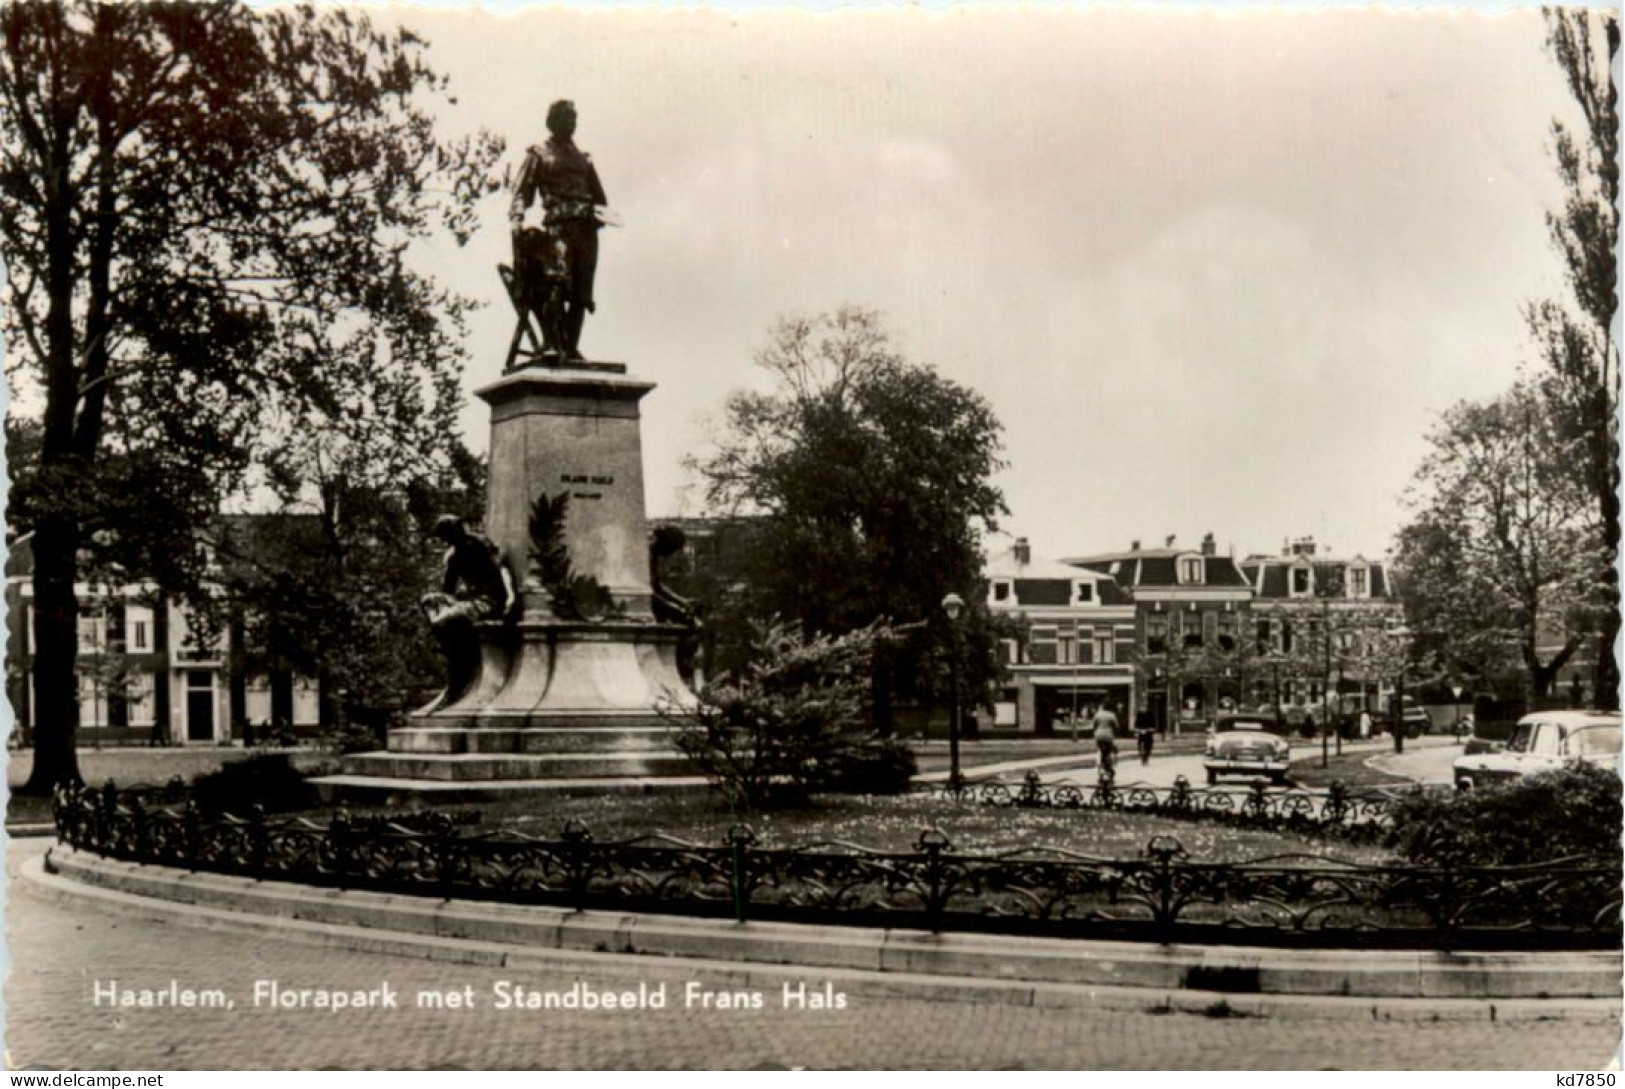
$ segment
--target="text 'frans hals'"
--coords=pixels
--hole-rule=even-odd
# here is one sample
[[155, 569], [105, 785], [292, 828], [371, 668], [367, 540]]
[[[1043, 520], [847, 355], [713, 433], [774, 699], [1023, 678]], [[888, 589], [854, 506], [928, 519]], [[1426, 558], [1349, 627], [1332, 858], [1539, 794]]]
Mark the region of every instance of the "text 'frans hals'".
[[386, 980], [365, 988], [294, 987], [275, 980], [255, 980], [241, 998], [222, 988], [193, 988], [172, 979], [157, 987], [131, 987], [114, 980], [94, 980], [90, 997], [97, 1008], [135, 1009], [314, 1010], [337, 1013], [349, 1010], [415, 1009], [525, 1011], [555, 1010], [620, 1011], [680, 1009], [759, 1010], [772, 1006], [791, 1011], [819, 1012], [848, 1009], [848, 996], [830, 983], [785, 982], [776, 990], [712, 988], [699, 981], [688, 981], [680, 987], [663, 982], [640, 981], [621, 988], [592, 986], [579, 980], [565, 988], [542, 988], [511, 980], [495, 980], [482, 992], [471, 984], [447, 988], [418, 988], [402, 991]]

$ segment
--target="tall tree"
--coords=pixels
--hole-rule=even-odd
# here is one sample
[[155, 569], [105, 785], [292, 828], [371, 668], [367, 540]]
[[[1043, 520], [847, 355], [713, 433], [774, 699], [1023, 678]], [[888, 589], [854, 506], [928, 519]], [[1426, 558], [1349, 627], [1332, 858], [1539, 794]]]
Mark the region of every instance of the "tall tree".
[[1461, 403], [1449, 410], [1429, 438], [1431, 448], [1418, 471], [1413, 496], [1415, 519], [1400, 532], [1397, 563], [1401, 593], [1409, 622], [1427, 637], [1418, 651], [1440, 659], [1442, 669], [1459, 674], [1489, 672], [1513, 660], [1523, 667], [1530, 696], [1543, 696], [1592, 628], [1603, 602], [1596, 579], [1597, 527], [1589, 515], [1593, 499], [1562, 456], [1557, 426], [1538, 393], [1523, 384], [1487, 403]]
[[1541, 386], [1557, 422], [1557, 438], [1589, 493], [1601, 544], [1586, 568], [1603, 586], [1593, 691], [1599, 708], [1617, 709], [1620, 674], [1614, 646], [1620, 630], [1618, 563], [1620, 540], [1618, 412], [1619, 370], [1612, 325], [1616, 308], [1616, 265], [1619, 248], [1619, 115], [1611, 64], [1621, 45], [1617, 14], [1603, 9], [1547, 8], [1548, 45], [1579, 111], [1578, 124], [1555, 119], [1552, 126], [1554, 157], [1566, 194], [1562, 209], [1547, 216], [1551, 238], [1564, 260], [1571, 297], [1533, 302], [1525, 312], [1545, 363]]
[[[738, 392], [727, 401], [724, 425], [713, 449], [691, 461], [715, 510], [764, 515], [749, 567], [759, 608], [802, 622], [809, 631], [840, 634], [885, 618], [901, 625], [940, 619], [942, 598], [951, 590], [972, 604], [982, 600], [980, 532], [994, 528], [1006, 505], [992, 477], [1002, 467], [1000, 425], [982, 396], [897, 353], [876, 313], [848, 307], [819, 317], [782, 320], [756, 361], [771, 381], [769, 390]], [[877, 716], [885, 729], [893, 684], [903, 695], [923, 695], [911, 686], [934, 687], [943, 661], [935, 640], [916, 639], [890, 643], [877, 672]], [[977, 671], [967, 691], [989, 678], [996, 637], [985, 609], [972, 608], [958, 644]]]
[[37, 387], [43, 433], [27, 499], [35, 537], [37, 751], [28, 791], [78, 776], [74, 751], [75, 597], [81, 548], [108, 543], [155, 574], [194, 586], [203, 574], [200, 551], [183, 543], [266, 453], [350, 413], [441, 412], [461, 359], [456, 340], [467, 303], [412, 271], [407, 250], [440, 226], [466, 239], [476, 197], [497, 184], [491, 170], [501, 143], [486, 135], [451, 144], [437, 138], [428, 104], [444, 95], [444, 81], [425, 65], [423, 43], [407, 31], [383, 33], [354, 13], [297, 7], [255, 12], [235, 3], [129, 5], [62, 0], [0, 7], [0, 251], [10, 272], [5, 306], [12, 381]]

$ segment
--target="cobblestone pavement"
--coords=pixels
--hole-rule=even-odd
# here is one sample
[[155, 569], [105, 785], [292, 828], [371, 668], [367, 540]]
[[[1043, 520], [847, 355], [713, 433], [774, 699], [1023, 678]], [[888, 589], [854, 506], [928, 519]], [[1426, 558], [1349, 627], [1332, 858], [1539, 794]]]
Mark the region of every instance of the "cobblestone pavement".
[[[508, 979], [537, 990], [567, 990], [578, 977], [571, 970], [505, 970], [318, 948], [291, 941], [250, 939], [180, 925], [121, 919], [101, 906], [53, 903], [25, 882], [10, 883], [8, 930], [12, 971], [6, 986], [6, 1046], [11, 1066], [68, 1069], [307, 1068], [1149, 1068], [1466, 1068], [1599, 1069], [1612, 1062], [1619, 1034], [1615, 1026], [1580, 1023], [1386, 1023], [1340, 1016], [1315, 1021], [1021, 1008], [1009, 1005], [849, 995], [845, 1010], [784, 1010], [778, 990], [765, 991], [763, 1009], [684, 1009], [686, 984], [719, 985], [653, 959], [641, 980], [652, 990], [666, 984], [667, 1009], [633, 1011], [495, 1010], [492, 983]], [[395, 987], [401, 1008], [340, 1011], [254, 1008], [254, 983], [275, 978], [285, 989]], [[92, 1004], [97, 980], [131, 989], [218, 988], [236, 1003], [235, 1009], [115, 1009]], [[472, 987], [478, 1009], [414, 1009], [419, 989], [451, 990]], [[618, 973], [586, 981], [598, 989], [636, 987], [639, 981]], [[8, 871], [45, 844], [12, 841]]]

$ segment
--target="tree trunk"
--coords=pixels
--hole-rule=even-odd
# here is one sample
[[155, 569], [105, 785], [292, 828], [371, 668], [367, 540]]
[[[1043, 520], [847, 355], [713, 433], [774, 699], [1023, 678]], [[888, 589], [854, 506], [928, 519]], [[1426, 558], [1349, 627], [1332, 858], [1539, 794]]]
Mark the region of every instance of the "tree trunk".
[[[1617, 606], [1606, 610], [1598, 637], [1597, 657], [1594, 670], [1592, 706], [1599, 711], [1618, 711], [1620, 707], [1619, 693], [1620, 671], [1614, 648], [1621, 629], [1621, 620]], [[1617, 586], [1617, 579], [1610, 580], [1612, 585]]]
[[34, 541], [34, 686], [33, 721], [35, 745], [33, 766], [28, 780], [17, 793], [47, 796], [58, 783], [82, 781], [76, 760], [76, 735], [78, 718], [76, 665], [78, 604], [73, 590], [77, 571], [77, 527], [65, 517], [42, 519], [36, 529]]
[[[36, 524], [34, 543], [34, 764], [29, 778], [19, 793], [47, 795], [57, 783], [81, 781], [76, 759], [77, 695], [76, 665], [78, 604], [74, 593], [81, 529], [74, 514], [59, 510], [46, 513]], [[46, 282], [48, 305], [45, 321], [45, 403], [39, 471], [54, 506], [65, 503], [55, 492], [72, 473], [78, 385], [72, 305], [75, 291], [74, 244], [71, 215], [75, 200], [68, 151], [72, 115], [64, 109], [52, 115], [45, 176]], [[62, 102], [61, 71], [50, 69], [52, 100]]]
[[891, 652], [886, 639], [877, 641], [872, 658], [872, 724], [877, 735], [885, 739], [894, 735], [894, 712], [891, 671], [892, 667]]
[[[1619, 711], [1619, 706], [1620, 671], [1614, 648], [1621, 626], [1619, 607], [1619, 578], [1616, 564], [1621, 538], [1619, 488], [1618, 449], [1613, 437], [1612, 412], [1604, 438], [1607, 470], [1599, 495], [1606, 563], [1602, 579], [1606, 605], [1599, 631], [1593, 682], [1592, 706], [1600, 711]], [[1605, 356], [1605, 366], [1613, 367], [1613, 353], [1610, 349]]]

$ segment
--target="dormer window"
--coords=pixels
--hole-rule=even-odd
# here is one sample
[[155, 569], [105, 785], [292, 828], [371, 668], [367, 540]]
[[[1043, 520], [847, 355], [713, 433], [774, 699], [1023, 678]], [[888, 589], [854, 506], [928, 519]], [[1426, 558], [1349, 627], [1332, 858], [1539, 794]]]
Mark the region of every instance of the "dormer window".
[[1203, 559], [1200, 555], [1181, 556], [1178, 561], [1178, 582], [1183, 585], [1198, 584], [1204, 582]]
[[991, 587], [991, 601], [996, 604], [1001, 603], [1008, 603], [1012, 597], [1012, 584], [1010, 580], [993, 580]]
[[1347, 570], [1347, 594], [1349, 598], [1363, 599], [1369, 597], [1370, 591], [1369, 569], [1364, 565], [1351, 565]]
[[1311, 595], [1313, 591], [1313, 569], [1306, 564], [1294, 566], [1290, 571], [1290, 591], [1292, 597], [1306, 597]]
[[1074, 581], [1073, 605], [1083, 605], [1095, 603], [1094, 586], [1090, 581]]

